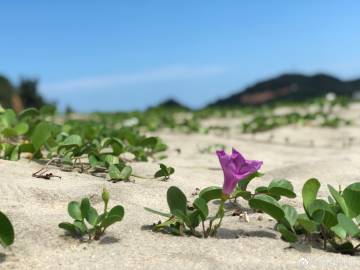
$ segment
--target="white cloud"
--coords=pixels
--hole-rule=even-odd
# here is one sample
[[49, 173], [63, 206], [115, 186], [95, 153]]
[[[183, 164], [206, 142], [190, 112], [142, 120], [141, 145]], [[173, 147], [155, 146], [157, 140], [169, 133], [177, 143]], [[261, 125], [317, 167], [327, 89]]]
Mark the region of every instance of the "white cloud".
[[168, 67], [164, 68], [132, 73], [115, 74], [111, 75], [87, 77], [57, 82], [44, 83], [39, 86], [43, 92], [52, 91], [61, 92], [79, 90], [92, 90], [103, 89], [107, 87], [113, 87], [125, 85], [134, 85], [175, 80], [182, 79], [189, 79], [201, 77], [206, 77], [224, 73], [225, 71], [224, 67], [214, 66], [207, 66], [203, 67]]

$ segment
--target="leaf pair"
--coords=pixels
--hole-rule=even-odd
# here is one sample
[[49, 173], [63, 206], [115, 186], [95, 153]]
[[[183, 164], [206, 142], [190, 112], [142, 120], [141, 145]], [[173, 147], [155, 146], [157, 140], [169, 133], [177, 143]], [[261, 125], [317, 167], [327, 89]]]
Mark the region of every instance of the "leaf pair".
[[74, 236], [81, 237], [88, 234], [90, 239], [95, 238], [93, 239], [98, 240], [104, 233], [106, 229], [113, 224], [122, 220], [124, 216], [124, 208], [119, 205], [114, 207], [108, 212], [107, 210], [109, 198], [109, 192], [104, 188], [102, 195], [103, 200], [105, 205], [104, 209], [104, 213], [99, 215], [96, 209], [92, 207], [90, 202], [88, 198], [81, 199], [81, 202], [73, 201], [68, 204], [68, 212], [70, 216], [74, 219], [73, 223], [65, 222], [59, 224], [59, 227], [67, 231]]
[[160, 166], [160, 170], [157, 171], [154, 175], [155, 178], [158, 178], [163, 177], [164, 180], [168, 180], [170, 178], [170, 174], [171, 176], [175, 171], [175, 169], [171, 167], [167, 167], [166, 165], [161, 163]]

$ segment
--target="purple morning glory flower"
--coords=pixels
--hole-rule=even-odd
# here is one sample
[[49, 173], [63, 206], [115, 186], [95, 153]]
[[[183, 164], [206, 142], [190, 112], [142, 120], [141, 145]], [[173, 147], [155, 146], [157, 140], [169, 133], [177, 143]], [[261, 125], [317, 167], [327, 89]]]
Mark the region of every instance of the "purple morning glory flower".
[[235, 188], [238, 182], [246, 178], [259, 170], [263, 163], [262, 161], [252, 160], [246, 160], [238, 151], [233, 148], [231, 155], [227, 155], [224, 150], [216, 152], [223, 170], [224, 176], [223, 193], [226, 195], [230, 195]]

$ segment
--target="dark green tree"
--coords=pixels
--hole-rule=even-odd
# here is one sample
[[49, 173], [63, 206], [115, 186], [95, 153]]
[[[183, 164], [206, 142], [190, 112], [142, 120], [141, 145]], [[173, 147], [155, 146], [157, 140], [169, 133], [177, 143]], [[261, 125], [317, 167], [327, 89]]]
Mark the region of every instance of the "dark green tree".
[[10, 81], [6, 78], [0, 75], [0, 103], [3, 107], [8, 108], [12, 106], [12, 96], [14, 95], [15, 91]]
[[43, 98], [39, 95], [37, 89], [38, 81], [35, 79], [21, 79], [20, 84], [18, 88], [18, 92], [21, 99], [23, 103], [24, 107], [32, 107], [39, 108], [46, 104], [46, 103]]

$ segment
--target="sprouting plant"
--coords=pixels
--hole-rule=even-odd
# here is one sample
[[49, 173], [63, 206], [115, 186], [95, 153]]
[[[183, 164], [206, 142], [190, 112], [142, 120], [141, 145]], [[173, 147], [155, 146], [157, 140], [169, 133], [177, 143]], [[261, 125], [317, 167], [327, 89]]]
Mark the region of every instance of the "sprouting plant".
[[0, 244], [4, 247], [10, 246], [14, 241], [14, 230], [11, 222], [9, 219], [5, 214], [0, 211]]
[[84, 235], [88, 235], [89, 239], [99, 240], [102, 235], [104, 234], [106, 229], [113, 224], [122, 220], [124, 216], [124, 208], [120, 205], [115, 206], [108, 211], [108, 206], [110, 195], [108, 191], [104, 188], [102, 193], [102, 197], [104, 204], [104, 212], [99, 215], [96, 209], [92, 207], [90, 202], [88, 198], [83, 198], [81, 202], [73, 201], [68, 204], [68, 212], [70, 216], [74, 219], [73, 223], [65, 222], [60, 223], [59, 227], [65, 230], [72, 235], [76, 237], [82, 238]]
[[162, 178], [164, 181], [169, 179], [172, 174], [174, 174], [175, 170], [173, 167], [168, 167], [164, 164], [161, 163], [160, 166], [160, 170], [157, 171], [154, 175], [155, 178]]

